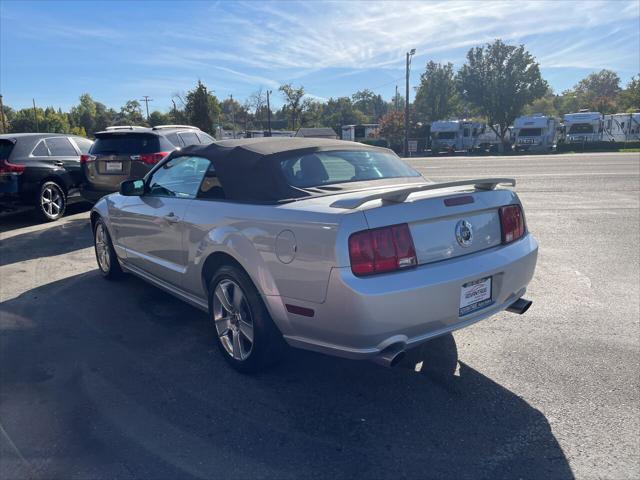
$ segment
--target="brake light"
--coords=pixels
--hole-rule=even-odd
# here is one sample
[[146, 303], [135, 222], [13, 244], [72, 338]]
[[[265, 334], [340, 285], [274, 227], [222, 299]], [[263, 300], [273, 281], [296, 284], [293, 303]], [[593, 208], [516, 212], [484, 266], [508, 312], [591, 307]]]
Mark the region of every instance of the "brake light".
[[163, 159], [163, 158], [169, 154], [169, 152], [158, 152], [156, 153], [140, 154], [139, 159], [144, 163], [149, 165], [153, 165], [157, 163]]
[[525, 225], [523, 213], [521, 207], [518, 205], [509, 205], [500, 208], [499, 212], [501, 224], [502, 236], [502, 244], [508, 244], [522, 237], [525, 232]]
[[95, 155], [86, 154], [82, 154], [80, 157], [80, 162], [81, 164], [85, 164], [89, 162], [95, 161], [96, 157]]
[[413, 240], [407, 223], [392, 226], [362, 231], [352, 234], [349, 239], [349, 253], [352, 271], [356, 276], [361, 276], [394, 271], [415, 266], [417, 261]]
[[26, 167], [25, 165], [17, 164], [10, 163], [7, 159], [0, 159], [0, 173], [12, 173], [21, 174], [25, 171]]

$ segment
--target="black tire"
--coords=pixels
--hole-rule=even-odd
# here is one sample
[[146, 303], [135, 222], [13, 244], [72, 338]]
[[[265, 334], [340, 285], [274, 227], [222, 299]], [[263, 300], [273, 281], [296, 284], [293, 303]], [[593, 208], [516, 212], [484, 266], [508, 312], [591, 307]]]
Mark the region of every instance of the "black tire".
[[106, 224], [99, 218], [94, 225], [94, 250], [99, 271], [103, 277], [109, 280], [116, 280], [123, 277], [123, 271], [120, 265], [111, 240]]
[[67, 204], [66, 192], [56, 181], [46, 181], [41, 185], [35, 202], [36, 212], [39, 219], [46, 221], [55, 221], [61, 218], [64, 214], [66, 210]]
[[[210, 317], [214, 323], [214, 333], [216, 337], [216, 343], [226, 361], [236, 370], [243, 373], [254, 373], [264, 371], [275, 364], [281, 359], [285, 347], [283, 338], [270, 316], [254, 284], [244, 270], [234, 265], [222, 265], [214, 275], [209, 284], [209, 307]], [[223, 303], [215, 292], [220, 288], [229, 294], [225, 296], [228, 305], [236, 311], [235, 321], [232, 317], [234, 314], [224, 307]], [[251, 321], [252, 342], [243, 332], [248, 330], [248, 320]], [[239, 349], [236, 354], [229, 351], [229, 346], [236, 353], [236, 336]], [[240, 294], [235, 293], [238, 286]]]

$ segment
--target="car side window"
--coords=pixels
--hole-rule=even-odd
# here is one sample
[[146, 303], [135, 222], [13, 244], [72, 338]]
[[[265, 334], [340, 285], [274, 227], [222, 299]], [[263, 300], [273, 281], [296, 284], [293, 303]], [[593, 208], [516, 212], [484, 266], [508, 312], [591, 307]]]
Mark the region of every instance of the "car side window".
[[46, 143], [52, 156], [78, 156], [78, 153], [70, 142], [67, 137], [55, 137], [46, 139]]
[[200, 143], [206, 145], [210, 144], [215, 142], [215, 139], [209, 135], [203, 132], [198, 132], [198, 136], [200, 139]]
[[88, 154], [90, 149], [93, 144], [93, 142], [92, 141], [82, 137], [73, 137], [73, 140], [80, 150], [82, 154]]
[[155, 171], [149, 180], [148, 185], [147, 196], [164, 197], [170, 197], [191, 199], [196, 197], [204, 176], [210, 164], [209, 160], [204, 158], [191, 156], [181, 156], [172, 159], [161, 166]]
[[49, 151], [46, 144], [44, 140], [41, 140], [32, 151], [31, 156], [41, 157], [45, 156], [49, 156]]
[[211, 200], [225, 199], [226, 197], [222, 186], [217, 175], [214, 164], [211, 162], [205, 174], [199, 189], [197, 196], [198, 199]]
[[183, 142], [180, 139], [176, 133], [170, 133], [166, 135], [165, 134], [166, 139], [170, 141], [175, 147], [180, 147], [184, 146]]
[[193, 132], [182, 132], [178, 134], [186, 146], [192, 145], [196, 145], [200, 144], [200, 142], [197, 135]]

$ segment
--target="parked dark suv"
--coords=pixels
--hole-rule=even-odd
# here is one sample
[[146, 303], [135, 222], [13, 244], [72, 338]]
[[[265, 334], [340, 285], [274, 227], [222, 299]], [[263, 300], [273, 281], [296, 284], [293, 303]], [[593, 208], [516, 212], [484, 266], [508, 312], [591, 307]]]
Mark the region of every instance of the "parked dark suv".
[[21, 133], [0, 135], [0, 211], [4, 212], [18, 209], [24, 205], [34, 206], [38, 215], [43, 219], [49, 221], [56, 220], [63, 216], [68, 202], [82, 199], [79, 194], [79, 185], [82, 179], [80, 156], [89, 152], [93, 142], [85, 138], [71, 135], [51, 133]]
[[81, 190], [83, 198], [93, 202], [105, 195], [119, 190], [120, 183], [126, 180], [142, 178], [152, 167], [174, 149], [196, 144], [209, 144], [215, 141], [212, 137], [195, 127], [176, 125], [150, 127], [120, 126], [109, 127], [104, 131], [95, 133], [96, 140], [88, 154], [81, 157], [81, 161], [84, 178]]

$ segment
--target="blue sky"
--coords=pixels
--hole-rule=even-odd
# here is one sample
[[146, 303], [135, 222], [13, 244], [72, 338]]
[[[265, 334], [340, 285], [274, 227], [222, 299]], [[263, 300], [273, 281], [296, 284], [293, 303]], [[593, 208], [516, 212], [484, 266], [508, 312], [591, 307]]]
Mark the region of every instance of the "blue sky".
[[511, 43], [524, 43], [541, 64], [543, 75], [557, 92], [569, 88], [592, 71], [607, 68], [617, 71], [624, 84], [640, 71], [640, 0], [580, 1], [499, 1], [361, 2], [344, 0], [334, 3], [312, 1], [302, 2], [149, 1], [73, 2], [0, 0], [0, 90], [7, 105], [19, 108], [29, 106], [34, 96], [39, 106], [71, 107], [83, 91], [117, 109], [126, 101], [148, 95], [154, 99], [149, 108], [165, 111], [170, 108], [172, 93], [188, 91], [200, 77], [219, 98], [231, 95], [242, 101], [260, 86], [274, 90], [274, 106], [282, 102], [276, 88], [283, 83], [303, 84], [309, 95], [322, 99], [353, 94], [357, 89], [369, 88], [391, 99], [397, 83], [402, 90], [405, 52], [416, 47], [411, 86], [415, 86], [427, 60], [462, 64], [468, 48], [499, 38]]

